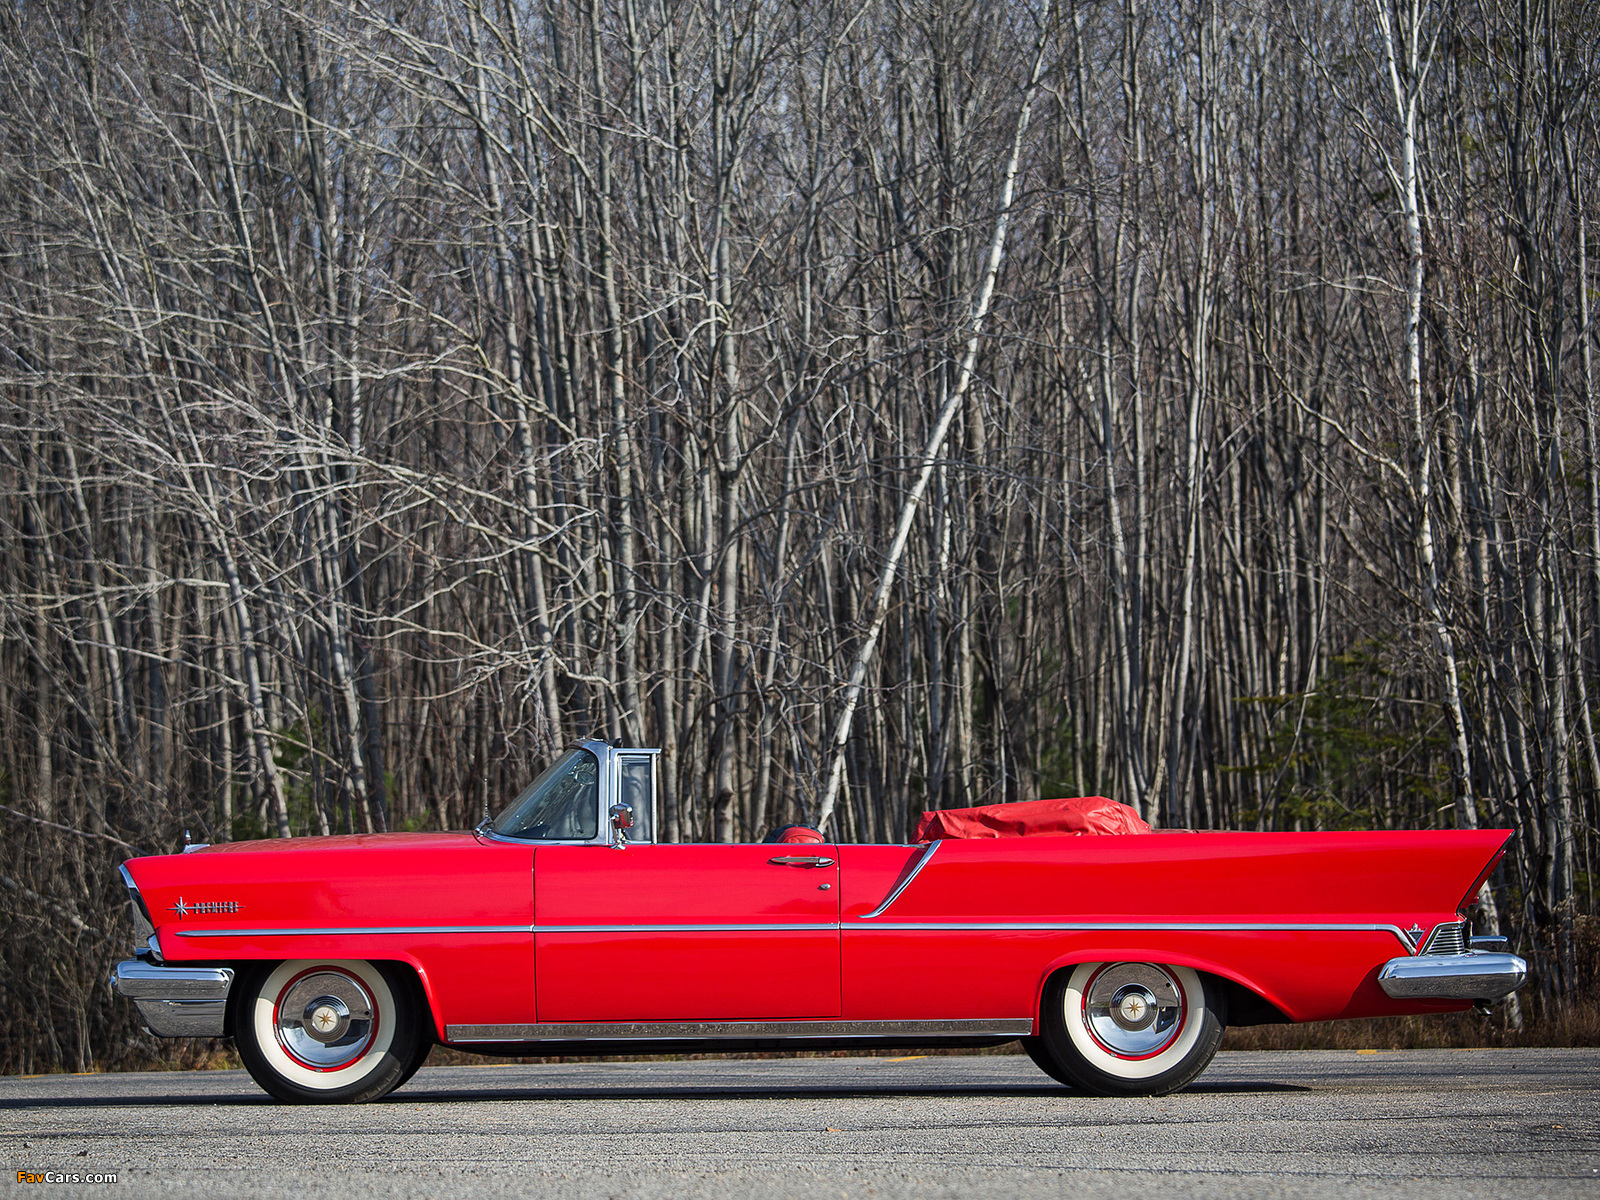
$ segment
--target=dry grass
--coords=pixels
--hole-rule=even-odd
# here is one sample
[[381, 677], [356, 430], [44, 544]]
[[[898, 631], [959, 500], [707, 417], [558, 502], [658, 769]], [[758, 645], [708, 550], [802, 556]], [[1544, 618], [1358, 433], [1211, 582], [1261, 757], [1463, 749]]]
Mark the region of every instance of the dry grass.
[[164, 1039], [149, 1038], [147, 1034], [142, 1043], [114, 1065], [102, 1065], [101, 1069], [113, 1071], [172, 1071], [242, 1069], [242, 1065], [231, 1039], [200, 1039], [196, 1038]]
[[1589, 998], [1578, 1002], [1564, 1012], [1540, 1018], [1528, 1013], [1522, 1032], [1506, 1029], [1501, 1008], [1488, 1018], [1473, 1012], [1235, 1028], [1225, 1033], [1222, 1050], [1370, 1049], [1390, 1050], [1439, 1048], [1516, 1047], [1600, 1047], [1600, 1000]]

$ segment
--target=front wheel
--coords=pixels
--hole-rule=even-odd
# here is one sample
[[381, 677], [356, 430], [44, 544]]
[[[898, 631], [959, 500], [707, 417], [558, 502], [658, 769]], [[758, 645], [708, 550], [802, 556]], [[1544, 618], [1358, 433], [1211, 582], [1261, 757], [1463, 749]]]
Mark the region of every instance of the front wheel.
[[1226, 1024], [1226, 994], [1219, 983], [1186, 967], [1147, 963], [1084, 963], [1057, 973], [1046, 985], [1041, 1016], [1040, 1048], [1058, 1069], [1050, 1073], [1087, 1093], [1102, 1095], [1161, 1095], [1183, 1088], [1201, 1073], [1214, 1057]]
[[245, 1067], [260, 1086], [277, 1099], [291, 1103], [345, 1103], [375, 1100], [399, 1085], [419, 1061], [419, 1048], [424, 1041], [416, 986], [406, 969], [397, 965], [348, 960], [299, 960], [264, 965], [241, 975], [234, 1019], [236, 1045]]
[[1023, 1050], [1039, 1069], [1060, 1083], [1070, 1088], [1074, 1086], [1072, 1079], [1065, 1074], [1045, 1045], [1043, 1036], [1030, 1036], [1019, 1039]]

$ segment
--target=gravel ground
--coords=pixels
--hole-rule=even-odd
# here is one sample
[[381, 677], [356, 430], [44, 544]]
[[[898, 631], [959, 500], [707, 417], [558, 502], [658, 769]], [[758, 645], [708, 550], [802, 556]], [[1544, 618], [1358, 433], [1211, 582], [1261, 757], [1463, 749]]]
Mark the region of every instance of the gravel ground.
[[[1131, 1100], [1088, 1098], [1056, 1086], [1021, 1056], [869, 1058], [430, 1067], [384, 1102], [355, 1108], [284, 1107], [270, 1102], [243, 1073], [231, 1071], [0, 1079], [0, 1138], [8, 1192], [140, 1196], [555, 1196], [579, 1198], [771, 1197], [776, 1198], [1110, 1197], [1154, 1191], [1174, 1197], [1402, 1196], [1406, 1198], [1600, 1196], [1600, 1049], [1223, 1053], [1194, 1088], [1173, 1097]], [[17, 1182], [17, 1172], [116, 1173], [116, 1184], [34, 1185]]]

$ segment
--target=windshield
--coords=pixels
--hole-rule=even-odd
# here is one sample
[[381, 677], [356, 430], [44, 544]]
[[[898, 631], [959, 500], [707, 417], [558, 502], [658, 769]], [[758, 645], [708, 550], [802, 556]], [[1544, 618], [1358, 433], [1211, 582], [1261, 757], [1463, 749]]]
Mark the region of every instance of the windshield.
[[592, 840], [598, 834], [598, 761], [590, 751], [579, 748], [569, 751], [543, 772], [492, 824], [493, 831], [504, 836], [535, 839], [568, 840]]

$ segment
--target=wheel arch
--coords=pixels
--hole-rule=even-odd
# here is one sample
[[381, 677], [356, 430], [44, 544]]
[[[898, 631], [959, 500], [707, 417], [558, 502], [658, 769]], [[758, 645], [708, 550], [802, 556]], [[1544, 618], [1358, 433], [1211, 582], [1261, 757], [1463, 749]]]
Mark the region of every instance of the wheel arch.
[[[375, 965], [386, 965], [401, 968], [415, 988], [414, 998], [426, 1011], [426, 1025], [432, 1029], [435, 1043], [444, 1041], [444, 1028], [441, 1010], [426, 966], [410, 954], [382, 954], [369, 957], [343, 952], [333, 955], [299, 954], [292, 957], [313, 960], [320, 958], [338, 959], [361, 958]], [[237, 1013], [243, 989], [238, 985], [238, 977], [246, 972], [261, 970], [291, 959], [284, 957], [261, 957], [233, 961], [226, 964], [236, 971], [235, 985], [230, 988], [224, 1019], [224, 1037], [235, 1037], [237, 1033]]]
[[1123, 943], [1115, 946], [1093, 946], [1065, 952], [1050, 961], [1038, 976], [1033, 1007], [1035, 1033], [1039, 1033], [1039, 1023], [1046, 991], [1053, 977], [1084, 963], [1103, 962], [1147, 962], [1186, 967], [1219, 980], [1226, 996], [1229, 1026], [1293, 1023], [1284, 1005], [1270, 989], [1207, 956], [1160, 947]]

